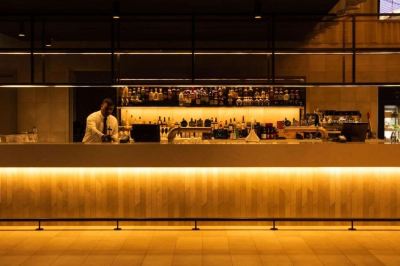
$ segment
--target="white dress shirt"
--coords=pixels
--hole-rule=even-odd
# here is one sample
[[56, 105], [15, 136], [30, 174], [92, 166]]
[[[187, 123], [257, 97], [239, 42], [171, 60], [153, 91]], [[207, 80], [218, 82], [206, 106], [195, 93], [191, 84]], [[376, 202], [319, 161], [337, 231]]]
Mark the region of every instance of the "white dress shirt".
[[[98, 111], [91, 114], [87, 117], [86, 130], [85, 135], [82, 142], [87, 143], [99, 143], [103, 141], [101, 139], [104, 134], [103, 133], [104, 121], [104, 117], [101, 112], [102, 111]], [[107, 118], [106, 125], [109, 130], [106, 131], [111, 136], [114, 141], [118, 141], [118, 122], [115, 116], [109, 115]]]

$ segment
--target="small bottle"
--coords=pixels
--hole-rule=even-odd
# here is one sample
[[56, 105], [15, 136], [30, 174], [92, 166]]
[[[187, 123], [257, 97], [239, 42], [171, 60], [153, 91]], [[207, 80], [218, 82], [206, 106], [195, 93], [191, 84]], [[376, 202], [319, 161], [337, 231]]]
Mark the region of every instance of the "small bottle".
[[265, 125], [263, 125], [261, 129], [261, 139], [266, 140], [267, 138], [267, 130]]
[[195, 127], [196, 125], [196, 123], [193, 119], [192, 117], [189, 122], [189, 127]]
[[180, 124], [182, 128], [183, 127], [187, 127], [188, 123], [184, 118], [183, 118]]
[[158, 101], [159, 99], [159, 94], [157, 90], [157, 88], [154, 89], [153, 97], [153, 101]]
[[158, 99], [158, 101], [164, 101], [164, 96], [162, 88], [159, 88]]
[[184, 104], [184, 95], [182, 91], [180, 91], [178, 98], [179, 96], [179, 106], [183, 106]]
[[148, 99], [149, 99], [150, 102], [154, 100], [154, 93], [152, 89], [151, 88], [149, 95]]
[[284, 105], [288, 105], [289, 104], [290, 96], [288, 91], [287, 88], [284, 92], [283, 98], [284, 104]]

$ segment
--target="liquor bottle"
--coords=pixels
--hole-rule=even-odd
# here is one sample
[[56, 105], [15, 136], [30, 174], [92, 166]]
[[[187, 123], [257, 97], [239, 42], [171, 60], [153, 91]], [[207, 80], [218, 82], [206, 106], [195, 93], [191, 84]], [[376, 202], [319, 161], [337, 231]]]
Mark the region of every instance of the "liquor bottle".
[[243, 106], [243, 101], [240, 96], [236, 101], [236, 105], [239, 106]]
[[183, 118], [180, 124], [182, 128], [183, 127], [187, 127], [188, 123], [184, 118]]
[[204, 125], [206, 127], [211, 127], [212, 126], [212, 122], [213, 122], [211, 118], [211, 120], [207, 118], [206, 120], [205, 118]]
[[236, 88], [234, 88], [232, 94], [232, 105], [235, 106], [236, 104], [236, 102], [238, 98], [238, 93]]
[[172, 105], [177, 104], [179, 105], [179, 95], [180, 93], [179, 88], [173, 87], [172, 86], [171, 93], [172, 93], [171, 102]]
[[141, 117], [142, 116], [139, 116], [138, 123], [139, 124], [143, 124], [144, 123]]
[[219, 101], [218, 96], [218, 89], [216, 88], [214, 88], [213, 93], [213, 105], [218, 105]]
[[154, 97], [154, 93], [152, 89], [150, 89], [150, 91], [148, 95], [148, 101], [151, 102], [153, 101]]
[[196, 92], [195, 90], [195, 96], [196, 96], [195, 100], [195, 104], [198, 106], [199, 105], [201, 105], [202, 92], [201, 90], [197, 90]]
[[296, 89], [295, 92], [295, 96], [294, 105], [299, 105], [300, 99], [300, 94], [298, 89]]
[[192, 117], [189, 122], [189, 127], [195, 127], [196, 125], [196, 123], [193, 119]]
[[157, 122], [158, 125], [161, 125], [162, 124], [162, 120], [160, 115], [159, 118]]
[[261, 139], [266, 140], [267, 138], [267, 129], [265, 125], [265, 123], [261, 128]]
[[254, 98], [255, 94], [254, 96], [255, 92], [256, 91], [252, 88], [254, 87], [249, 87], [248, 92], [248, 97], [250, 97], [250, 99]]
[[208, 91], [205, 87], [203, 91], [204, 99], [204, 103], [205, 105], [209, 105], [209, 102], [210, 100]]
[[272, 86], [269, 90], [268, 94], [269, 96], [270, 105], [274, 105], [274, 92], [272, 88]]
[[159, 88], [158, 99], [161, 103], [162, 102], [164, 101], [164, 96], [162, 88]]
[[203, 127], [204, 126], [203, 121], [201, 118], [199, 118], [196, 123], [196, 126], [199, 127]]
[[212, 106], [213, 104], [213, 94], [212, 89], [213, 88], [209, 87], [207, 92], [208, 94], [209, 101], [209, 105]]
[[217, 130], [218, 128], [218, 121], [216, 117], [215, 118], [212, 122], [212, 126], [214, 130]]
[[159, 95], [158, 90], [159, 89], [155, 88], [153, 94], [153, 101], [159, 101]]
[[288, 105], [289, 104], [290, 96], [288, 91], [287, 88], [284, 92], [283, 99], [284, 105]]
[[183, 91], [180, 91], [179, 94], [179, 106], [184, 106], [185, 100], [184, 99], [184, 95]]
[[289, 105], [294, 105], [295, 96], [294, 91], [295, 90], [290, 89], [289, 94]]
[[232, 106], [233, 102], [233, 93], [232, 89], [229, 89], [227, 103], [229, 106]]
[[284, 93], [282, 88], [280, 88], [279, 91], [279, 105], [284, 105]]
[[233, 131], [233, 125], [232, 118], [230, 118], [230, 121], [228, 125], [228, 128], [230, 132]]
[[171, 102], [173, 97], [173, 93], [171, 87], [169, 87], [167, 91], [167, 99], [170, 104]]

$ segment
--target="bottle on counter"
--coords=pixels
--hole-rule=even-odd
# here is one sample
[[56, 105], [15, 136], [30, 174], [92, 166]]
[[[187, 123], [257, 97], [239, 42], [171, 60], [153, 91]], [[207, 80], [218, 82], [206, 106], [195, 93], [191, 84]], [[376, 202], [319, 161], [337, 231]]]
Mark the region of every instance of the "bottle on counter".
[[196, 123], [193, 119], [192, 117], [189, 122], [189, 127], [196, 127]]
[[204, 125], [206, 127], [212, 127], [212, 118], [211, 120], [207, 118], [206, 120], [205, 118]]
[[204, 126], [203, 121], [201, 118], [199, 118], [196, 123], [196, 126], [199, 127], [203, 127]]
[[261, 126], [261, 138], [262, 140], [266, 140], [267, 138], [267, 129], [265, 124]]
[[180, 124], [182, 128], [183, 127], [187, 127], [188, 126], [188, 122], [183, 118]]

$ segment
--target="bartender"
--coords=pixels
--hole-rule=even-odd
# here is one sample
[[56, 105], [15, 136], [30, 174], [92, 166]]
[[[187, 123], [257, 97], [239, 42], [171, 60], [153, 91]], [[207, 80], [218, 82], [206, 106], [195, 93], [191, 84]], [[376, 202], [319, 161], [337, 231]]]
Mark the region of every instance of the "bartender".
[[112, 114], [114, 107], [114, 102], [109, 98], [105, 98], [102, 102], [100, 110], [91, 114], [87, 117], [86, 130], [82, 143], [98, 143], [105, 142], [118, 141], [118, 122], [116, 118]]

